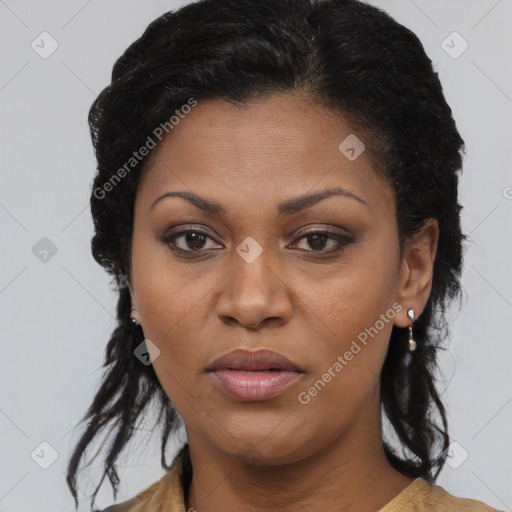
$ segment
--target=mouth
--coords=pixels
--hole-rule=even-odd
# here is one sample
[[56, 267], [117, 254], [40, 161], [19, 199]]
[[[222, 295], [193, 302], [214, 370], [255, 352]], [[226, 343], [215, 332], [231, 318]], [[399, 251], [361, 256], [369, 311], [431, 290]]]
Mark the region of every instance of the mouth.
[[216, 383], [224, 393], [234, 400], [239, 401], [260, 401], [269, 400], [279, 395], [296, 382], [305, 372], [294, 363], [283, 355], [271, 350], [264, 349], [254, 352], [238, 349], [227, 354], [216, 360], [206, 371], [213, 374]]

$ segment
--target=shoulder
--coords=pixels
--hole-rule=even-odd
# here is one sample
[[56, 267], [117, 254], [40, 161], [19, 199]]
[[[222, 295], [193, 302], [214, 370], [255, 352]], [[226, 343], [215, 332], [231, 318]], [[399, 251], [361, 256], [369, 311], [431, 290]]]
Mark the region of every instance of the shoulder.
[[169, 512], [173, 512], [176, 510], [183, 510], [179, 507], [184, 503], [182, 483], [181, 481], [183, 466], [183, 458], [181, 452], [174, 460], [172, 466], [162, 477], [162, 478], [130, 499], [121, 503], [110, 506], [102, 510], [95, 511], [98, 512], [142, 512], [148, 510], [147, 505], [165, 504]]
[[[474, 499], [457, 497], [446, 491], [442, 486], [435, 485], [430, 488], [432, 489], [430, 499], [431, 503], [437, 507], [436, 510], [443, 511], [450, 511], [457, 510], [464, 511], [501, 512], [494, 508], [493, 508], [482, 502]], [[428, 482], [425, 483], [430, 486]]]
[[155, 492], [165, 477], [162, 478], [162, 479], [156, 482], [149, 487], [144, 490], [140, 493], [128, 500], [118, 504], [112, 505], [102, 510], [96, 512], [134, 512], [140, 509], [140, 504], [148, 501], [149, 498], [155, 494]]
[[435, 510], [437, 512], [452, 512], [456, 511], [465, 512], [500, 512], [500, 511], [474, 499], [456, 497], [438, 485], [432, 485], [426, 480], [421, 478], [417, 478], [397, 496], [383, 508], [378, 512], [396, 512], [404, 510], [408, 510], [408, 512], [419, 512]]
[[132, 505], [128, 504], [128, 502], [126, 502], [119, 504], [110, 506], [105, 509], [96, 512], [128, 512], [132, 506]]

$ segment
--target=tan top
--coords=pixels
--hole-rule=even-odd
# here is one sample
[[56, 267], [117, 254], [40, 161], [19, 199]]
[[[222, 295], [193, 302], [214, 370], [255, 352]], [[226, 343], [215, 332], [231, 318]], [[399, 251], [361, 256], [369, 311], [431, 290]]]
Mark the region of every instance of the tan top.
[[[429, 482], [421, 478], [417, 478], [399, 494], [386, 505], [377, 512], [422, 512], [426, 511], [441, 512], [466, 512], [470, 511], [487, 512], [499, 512], [498, 510], [490, 507], [479, 501], [454, 497], [438, 485], [431, 486]], [[158, 481], [128, 501], [107, 508], [102, 512], [187, 512], [185, 508], [184, 493], [181, 480], [183, 457], [177, 457], [169, 471]]]

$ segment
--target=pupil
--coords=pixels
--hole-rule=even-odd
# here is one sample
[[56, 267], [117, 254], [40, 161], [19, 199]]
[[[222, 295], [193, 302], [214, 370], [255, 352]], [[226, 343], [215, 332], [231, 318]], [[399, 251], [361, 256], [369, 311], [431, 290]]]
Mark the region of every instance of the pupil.
[[194, 249], [198, 250], [202, 248], [204, 244], [205, 240], [205, 236], [201, 234], [193, 232], [186, 234], [186, 242], [188, 246], [192, 249]]
[[[317, 250], [321, 250], [325, 248], [325, 244], [327, 240], [328, 237], [324, 234], [311, 234], [309, 238], [310, 241], [309, 244], [313, 249]], [[319, 240], [321, 242], [318, 244]]]

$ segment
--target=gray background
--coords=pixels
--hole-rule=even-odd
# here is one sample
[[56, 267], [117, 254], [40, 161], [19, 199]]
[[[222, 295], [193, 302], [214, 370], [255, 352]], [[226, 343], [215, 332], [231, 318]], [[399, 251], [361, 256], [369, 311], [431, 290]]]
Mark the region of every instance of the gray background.
[[[73, 504], [64, 479], [67, 458], [80, 430], [73, 429], [88, 407], [99, 382], [105, 344], [114, 326], [115, 298], [109, 278], [89, 254], [92, 225], [88, 204], [95, 163], [86, 121], [88, 109], [96, 95], [108, 84], [113, 63], [154, 18], [184, 3], [158, 0], [133, 1], [63, 0], [36, 2], [0, 0], [1, 66], [0, 77], [1, 159], [0, 219], [2, 236], [0, 294], [2, 342], [0, 401], [0, 512], [72, 511]], [[442, 358], [444, 399], [450, 412], [450, 431], [456, 444], [437, 483], [456, 495], [475, 498], [502, 510], [512, 510], [511, 461], [512, 379], [510, 369], [512, 349], [509, 325], [512, 314], [511, 234], [512, 190], [510, 121], [512, 116], [511, 38], [512, 4], [510, 0], [385, 0], [373, 1], [419, 35], [443, 82], [446, 95], [468, 149], [460, 188], [465, 232], [470, 236], [463, 280], [466, 291], [461, 311], [453, 310], [451, 347]], [[120, 472], [122, 484], [119, 500], [131, 497], [161, 476], [158, 438], [143, 435], [130, 447]], [[91, 484], [99, 466], [97, 460], [83, 474], [81, 499], [93, 490]], [[101, 507], [113, 502], [108, 484], [96, 503]], [[39, 55], [51, 49], [52, 40], [41, 32], [47, 31], [59, 46], [47, 59]]]

